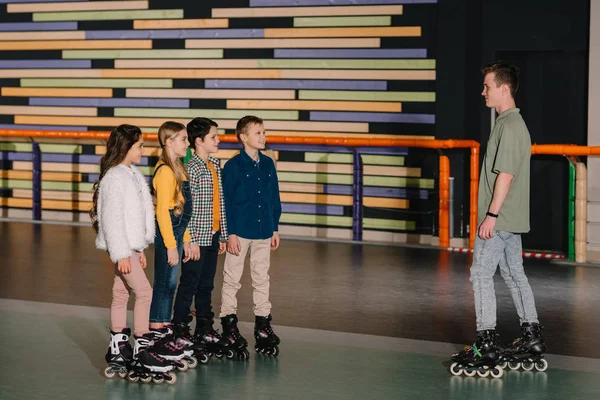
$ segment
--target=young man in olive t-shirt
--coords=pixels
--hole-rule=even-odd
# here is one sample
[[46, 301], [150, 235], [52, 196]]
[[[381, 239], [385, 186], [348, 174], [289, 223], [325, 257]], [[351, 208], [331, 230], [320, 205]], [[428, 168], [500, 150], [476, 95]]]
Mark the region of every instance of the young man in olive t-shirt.
[[[518, 89], [519, 69], [502, 61], [486, 66], [482, 71], [484, 78], [483, 94], [487, 107], [496, 109], [498, 116], [493, 130], [489, 138], [480, 176], [478, 207], [479, 218], [470, 277], [473, 286], [477, 331], [477, 343], [452, 357], [469, 362], [494, 364], [500, 355], [496, 332], [496, 300], [493, 278], [499, 264], [501, 273], [510, 291], [521, 322], [522, 337], [511, 344], [505, 352], [508, 360], [519, 361], [517, 355], [524, 353], [540, 356], [545, 350], [532, 291], [523, 267], [521, 234], [529, 232], [529, 206], [531, 139], [526, 125], [515, 104], [514, 95]], [[539, 361], [542, 357], [538, 357], [533, 361]]]

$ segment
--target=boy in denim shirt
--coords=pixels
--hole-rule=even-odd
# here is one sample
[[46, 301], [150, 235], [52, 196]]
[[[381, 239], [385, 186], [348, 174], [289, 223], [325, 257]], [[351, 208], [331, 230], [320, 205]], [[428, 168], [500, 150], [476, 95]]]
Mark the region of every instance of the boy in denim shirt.
[[248, 355], [246, 340], [241, 336], [237, 327], [237, 303], [236, 294], [241, 287], [240, 280], [243, 272], [246, 255], [250, 252], [250, 264], [253, 287], [253, 294], [255, 321], [254, 335], [256, 341], [255, 350], [273, 356], [278, 354], [278, 345], [280, 341], [271, 328], [271, 304], [269, 300], [269, 283], [270, 251], [275, 250], [279, 247], [278, 225], [281, 214], [281, 207], [277, 175], [273, 160], [260, 152], [265, 148], [266, 139], [263, 120], [255, 116], [245, 116], [237, 122], [236, 135], [245, 148], [227, 162], [223, 170], [223, 186], [229, 237], [228, 247], [225, 262], [221, 309], [220, 315], [223, 328], [223, 339], [226, 353], [229, 358], [245, 359]]

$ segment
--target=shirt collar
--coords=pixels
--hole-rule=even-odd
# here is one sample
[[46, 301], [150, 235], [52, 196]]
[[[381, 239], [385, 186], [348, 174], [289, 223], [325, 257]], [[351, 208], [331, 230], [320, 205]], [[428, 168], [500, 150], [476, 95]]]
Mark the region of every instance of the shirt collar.
[[[246, 162], [253, 165], [257, 164], [257, 161], [256, 161], [249, 156], [243, 148], [240, 152], [241, 155], [245, 162]], [[261, 152], [259, 151], [258, 150], [258, 155], [259, 159], [258, 164], [261, 161], [263, 156]]]
[[517, 114], [520, 113], [520, 109], [518, 108], [512, 108], [505, 111], [497, 117], [496, 121], [499, 121], [509, 116], [509, 115], [517, 113]]

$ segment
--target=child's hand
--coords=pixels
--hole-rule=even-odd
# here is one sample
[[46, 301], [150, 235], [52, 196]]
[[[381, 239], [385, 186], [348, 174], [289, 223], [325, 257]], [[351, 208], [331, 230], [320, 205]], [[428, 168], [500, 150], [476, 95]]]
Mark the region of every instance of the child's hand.
[[144, 251], [141, 251], [139, 254], [140, 267], [141, 265], [142, 269], [145, 269], [147, 266], [147, 260]]
[[221, 242], [219, 243], [219, 247], [218, 254], [220, 255], [225, 253], [227, 245], [225, 242]]
[[237, 235], [229, 235], [229, 239], [227, 247], [227, 251], [231, 254], [237, 256], [241, 255], [240, 254], [241, 248], [241, 244]]
[[183, 252], [184, 256], [182, 262], [184, 263], [188, 262], [191, 258], [191, 247], [190, 242], [184, 242], [183, 248]]
[[279, 237], [278, 232], [274, 232], [272, 237], [271, 240], [271, 249], [272, 251], [276, 250], [279, 246], [280, 242], [280, 238]]
[[172, 267], [177, 265], [179, 261], [179, 256], [177, 248], [169, 248], [171, 249], [167, 249], [167, 259], [168, 265], [172, 266]]
[[192, 260], [197, 261], [200, 259], [200, 247], [198, 243], [192, 243], [190, 247], [191, 247], [191, 254], [190, 256]]
[[130, 259], [128, 258], [123, 258], [125, 259], [118, 260], [117, 266], [118, 270], [121, 274], [129, 274], [131, 271], [131, 266]]

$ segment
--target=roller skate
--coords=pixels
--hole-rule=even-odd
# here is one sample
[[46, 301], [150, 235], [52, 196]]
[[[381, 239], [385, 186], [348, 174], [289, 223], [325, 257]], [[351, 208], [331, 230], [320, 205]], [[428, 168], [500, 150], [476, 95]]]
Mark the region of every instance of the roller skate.
[[521, 368], [526, 371], [530, 371], [535, 369], [542, 372], [547, 370], [548, 364], [544, 357], [544, 353], [546, 348], [541, 332], [542, 326], [537, 323], [523, 323], [521, 326], [521, 337], [513, 341], [504, 351], [501, 358], [503, 368], [507, 367], [512, 370], [517, 370]]
[[128, 374], [127, 378], [130, 382], [134, 382], [151, 383], [149, 382], [160, 383], [165, 382], [173, 385], [176, 381], [176, 375], [172, 371], [174, 367], [171, 362], [159, 356], [152, 351], [151, 346], [154, 344], [152, 339], [154, 335], [150, 332], [141, 336], [135, 336], [134, 354], [131, 369]]
[[185, 372], [190, 368], [195, 368], [197, 365], [197, 359], [192, 359], [193, 355], [193, 350], [187, 350], [182, 346], [176, 343], [173, 334], [173, 330], [168, 326], [158, 329], [150, 328], [150, 332], [153, 336], [153, 340], [152, 351], [159, 356], [171, 362], [176, 369], [181, 372]]
[[248, 344], [245, 338], [242, 337], [237, 326], [238, 319], [234, 313], [221, 318], [223, 333], [220, 343], [224, 353], [228, 359], [245, 360], [249, 358], [249, 353], [247, 349]]
[[279, 353], [280, 338], [275, 334], [271, 326], [270, 322], [272, 319], [271, 315], [267, 316], [256, 316], [255, 319], [254, 335], [255, 339], [255, 351], [257, 352], [276, 357]]
[[122, 378], [126, 378], [133, 358], [133, 350], [129, 342], [131, 331], [129, 328], [125, 328], [119, 333], [111, 332], [110, 343], [106, 354], [105, 359], [109, 366], [104, 371], [105, 377], [110, 379], [115, 377], [117, 375]]
[[206, 348], [204, 344], [196, 341], [191, 335], [190, 331], [189, 322], [191, 322], [191, 317], [188, 317], [183, 321], [173, 325], [174, 333], [177, 343], [181, 345], [187, 351], [191, 351], [194, 357], [202, 364], [206, 364], [210, 362], [210, 357]]
[[214, 320], [213, 322], [214, 313], [203, 316], [196, 316], [196, 327], [194, 335], [194, 341], [203, 343], [209, 356], [215, 355], [218, 358], [222, 358], [224, 355], [221, 344], [222, 336], [213, 328]]
[[504, 372], [503, 368], [499, 365], [500, 349], [497, 345], [497, 334], [494, 330], [477, 331], [477, 340], [475, 344], [466, 347], [460, 352], [453, 354], [451, 357], [454, 362], [449, 369], [452, 375], [458, 376], [464, 373], [466, 376], [471, 377], [477, 375], [481, 377], [486, 377], [490, 375], [494, 378], [500, 378]]

